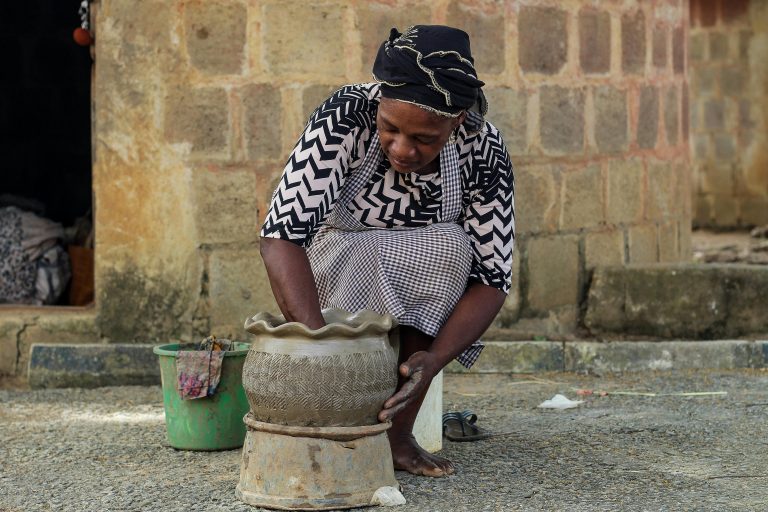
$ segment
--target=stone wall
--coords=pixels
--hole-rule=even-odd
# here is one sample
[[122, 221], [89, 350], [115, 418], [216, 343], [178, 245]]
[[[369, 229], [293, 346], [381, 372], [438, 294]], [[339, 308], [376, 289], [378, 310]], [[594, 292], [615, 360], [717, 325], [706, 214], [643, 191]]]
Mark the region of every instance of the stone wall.
[[691, 0], [691, 29], [689, 53], [691, 82], [691, 115], [695, 206], [694, 224], [704, 227], [725, 228], [768, 224], [768, 0]]
[[[259, 255], [257, 232], [285, 160], [312, 109], [340, 84], [369, 80], [373, 54], [391, 27], [432, 22], [460, 26], [470, 33], [480, 77], [486, 81], [492, 121], [502, 130], [517, 170], [517, 245], [513, 291], [489, 338], [506, 339], [519, 335], [557, 336], [574, 332], [592, 270], [596, 265], [685, 260], [689, 251], [690, 221], [686, 64], [687, 4], [681, 0], [645, 2], [440, 0], [321, 1], [275, 0], [100, 0], [95, 5], [96, 55], [94, 93], [94, 186], [96, 202], [96, 305], [59, 333], [104, 342], [155, 342], [213, 334], [241, 337], [244, 317], [259, 310], [275, 308]], [[25, 314], [3, 340], [18, 347], [17, 371], [22, 369], [30, 341], [55, 337], [55, 321], [40, 328], [40, 312]]]

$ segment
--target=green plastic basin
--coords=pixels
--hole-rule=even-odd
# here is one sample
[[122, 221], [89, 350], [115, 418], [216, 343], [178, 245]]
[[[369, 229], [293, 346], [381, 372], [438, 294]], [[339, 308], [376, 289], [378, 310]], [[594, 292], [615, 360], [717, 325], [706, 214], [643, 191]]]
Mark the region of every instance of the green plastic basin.
[[207, 451], [239, 448], [243, 445], [246, 429], [243, 418], [250, 408], [242, 384], [242, 369], [250, 345], [246, 343], [235, 343], [236, 350], [226, 351], [222, 366], [221, 379], [214, 396], [188, 400], [182, 400], [177, 388], [176, 358], [180, 344], [170, 344], [154, 347], [153, 352], [159, 356], [168, 440], [171, 446], [178, 449]]

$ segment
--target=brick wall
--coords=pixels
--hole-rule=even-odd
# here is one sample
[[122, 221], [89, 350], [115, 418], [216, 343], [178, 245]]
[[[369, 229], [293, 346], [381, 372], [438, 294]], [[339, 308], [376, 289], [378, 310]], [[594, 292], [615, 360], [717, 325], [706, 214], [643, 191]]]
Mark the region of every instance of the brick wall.
[[[95, 2], [94, 155], [93, 175], [96, 223], [96, 305], [75, 322], [37, 325], [51, 336], [121, 342], [190, 339], [211, 332], [243, 338], [242, 323], [247, 314], [275, 307], [258, 252], [258, 230], [281, 168], [309, 113], [335, 86], [369, 79], [373, 54], [391, 27], [425, 22], [458, 25], [470, 33], [479, 73], [486, 82], [492, 121], [502, 129], [516, 166], [518, 238], [513, 292], [497, 322], [495, 335], [571, 333], [577, 326], [579, 305], [595, 265], [683, 260], [689, 252], [690, 218], [686, 66], [687, 3], [677, 0], [639, 2], [440, 0], [323, 1], [273, 0], [100, 0]], [[8, 330], [7, 343], [25, 358], [31, 327]]]
[[689, 44], [692, 146], [695, 204], [694, 222], [697, 226], [723, 228], [768, 224], [768, 138], [765, 131], [768, 118], [768, 0], [690, 0], [691, 31]]

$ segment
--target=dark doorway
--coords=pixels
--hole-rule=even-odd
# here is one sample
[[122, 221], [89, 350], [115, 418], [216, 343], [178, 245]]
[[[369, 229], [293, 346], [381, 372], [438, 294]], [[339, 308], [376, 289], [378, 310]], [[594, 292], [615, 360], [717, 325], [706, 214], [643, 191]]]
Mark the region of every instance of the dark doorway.
[[78, 14], [79, 0], [25, 0], [0, 2], [0, 56], [0, 156], [0, 192], [38, 200], [45, 206], [44, 216], [68, 226], [91, 209], [91, 183], [90, 84], [91, 60], [88, 48], [76, 45], [72, 37], [73, 30], [81, 24]]
[[[77, 219], [90, 216], [92, 206], [91, 149], [91, 60], [89, 48], [76, 45], [72, 33], [81, 24], [78, 12], [81, 0], [14, 0], [0, 2], [0, 148], [0, 206], [16, 205], [61, 224], [66, 229], [74, 225]], [[58, 304], [69, 304], [66, 293]]]

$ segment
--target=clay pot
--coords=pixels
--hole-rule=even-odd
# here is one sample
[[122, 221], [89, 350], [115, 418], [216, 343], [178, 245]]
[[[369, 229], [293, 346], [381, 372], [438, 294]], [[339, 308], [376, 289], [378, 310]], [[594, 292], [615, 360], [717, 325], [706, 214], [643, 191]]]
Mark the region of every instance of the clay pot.
[[393, 316], [364, 311], [354, 314], [338, 309], [323, 310], [327, 325], [320, 329], [312, 330], [298, 322], [287, 322], [281, 317], [260, 313], [246, 321], [244, 328], [255, 336], [243, 367], [243, 383], [254, 419], [261, 422], [295, 426], [332, 427], [374, 425], [385, 400], [394, 393], [397, 383], [397, 358], [398, 340], [397, 321]]

